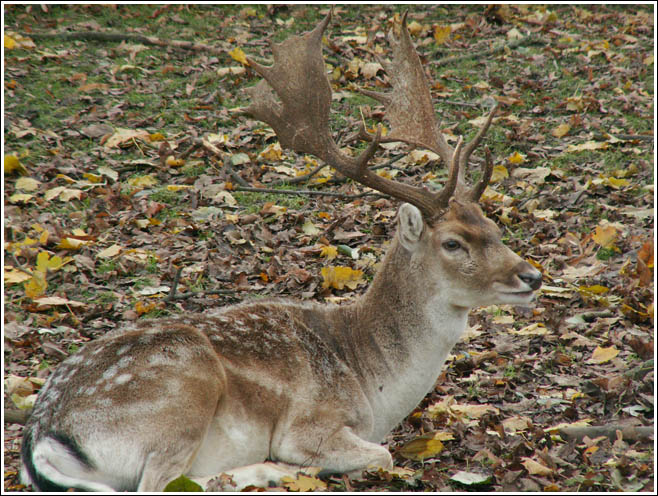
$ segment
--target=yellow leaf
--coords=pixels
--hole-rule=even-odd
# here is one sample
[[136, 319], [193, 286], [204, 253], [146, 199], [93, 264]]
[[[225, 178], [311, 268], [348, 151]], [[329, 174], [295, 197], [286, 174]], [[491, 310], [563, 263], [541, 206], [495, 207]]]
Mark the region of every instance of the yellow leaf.
[[593, 241], [599, 245], [603, 248], [608, 248], [613, 246], [618, 236], [618, 232], [616, 228], [612, 225], [608, 224], [609, 225], [597, 225], [595, 232], [592, 236]]
[[249, 65], [245, 54], [241, 48], [237, 47], [235, 49], [227, 53], [232, 57], [230, 58], [232, 58], [238, 62], [245, 65]]
[[18, 171], [19, 174], [25, 175], [28, 173], [24, 166], [22, 165], [17, 157], [13, 155], [5, 155], [3, 164], [4, 168], [4, 174], [8, 174], [14, 171]]
[[559, 138], [563, 137], [564, 136], [570, 131], [571, 127], [568, 123], [564, 123], [559, 125], [551, 131], [551, 133], [554, 137]]
[[588, 362], [589, 363], [601, 364], [611, 360], [619, 354], [619, 351], [614, 345], [609, 347], [604, 348], [597, 346]]
[[102, 176], [90, 173], [83, 173], [83, 177], [92, 183], [99, 183], [103, 180]]
[[495, 183], [509, 177], [509, 173], [507, 169], [503, 164], [494, 166], [490, 182]]
[[604, 150], [608, 148], [608, 143], [606, 142], [587, 141], [587, 142], [577, 145], [569, 145], [566, 151], [569, 152], [591, 151], [598, 150]]
[[280, 161], [284, 158], [282, 149], [280, 143], [276, 142], [269, 145], [258, 155], [259, 160], [267, 162], [275, 162]]
[[167, 185], [166, 188], [169, 191], [173, 191], [175, 192], [187, 189], [193, 188], [193, 186], [191, 185]]
[[450, 36], [452, 30], [450, 25], [444, 26], [434, 25], [434, 32], [433, 36], [437, 45], [440, 45], [447, 41]]
[[36, 298], [44, 294], [48, 286], [46, 279], [45, 273], [40, 271], [35, 271], [31, 279], [24, 284], [24, 288], [26, 296], [32, 299]]
[[157, 179], [153, 177], [150, 173], [149, 175], [134, 177], [127, 181], [131, 186], [138, 187], [149, 187], [154, 185], [158, 183]]
[[322, 286], [325, 290], [330, 287], [341, 290], [346, 286], [353, 291], [360, 284], [365, 284], [366, 282], [363, 278], [363, 272], [359, 270], [353, 270], [352, 268], [343, 266], [333, 266], [320, 269], [323, 280]]
[[328, 260], [332, 260], [336, 258], [337, 256], [337, 247], [336, 247], [332, 245], [326, 245], [321, 248], [321, 252], [320, 255], [327, 258]]
[[3, 281], [4, 279], [5, 284], [18, 284], [26, 281], [32, 278], [31, 275], [10, 266], [4, 266]]
[[47, 272], [48, 270], [55, 271], [59, 269], [66, 263], [72, 260], [70, 257], [66, 257], [66, 259], [62, 259], [62, 258], [58, 256], [54, 256], [51, 258], [48, 252], [42, 251], [37, 256], [36, 271]]
[[609, 185], [615, 189], [617, 189], [631, 185], [630, 184], [630, 182], [626, 179], [621, 179], [614, 177], [610, 176], [610, 177], [605, 178], [605, 182]]
[[580, 286], [579, 289], [580, 292], [584, 292], [598, 295], [605, 294], [610, 291], [610, 289], [604, 286], [598, 285], [594, 285], [592, 286]]
[[37, 190], [41, 183], [37, 180], [27, 177], [21, 177], [15, 182], [15, 187], [24, 191], [31, 192]]
[[417, 36], [422, 30], [423, 29], [421, 24], [414, 20], [409, 23], [408, 23], [407, 27], [409, 32], [412, 36]]
[[57, 246], [57, 248], [62, 249], [70, 250], [74, 251], [85, 245], [90, 243], [90, 241], [77, 239], [76, 238], [64, 237]]
[[156, 132], [156, 133], [149, 134], [149, 140], [152, 142], [162, 141], [165, 140], [165, 136], [161, 133], [160, 132]]
[[170, 167], [179, 167], [184, 166], [186, 162], [185, 159], [177, 159], [172, 155], [166, 158], [166, 165]]
[[100, 258], [108, 258], [113, 257], [119, 254], [123, 248], [120, 245], [114, 244], [113, 245], [99, 252], [96, 256]]
[[430, 433], [416, 438], [406, 444], [400, 449], [399, 454], [408, 459], [416, 461], [422, 461], [429, 458], [432, 458], [439, 454], [444, 448], [444, 446], [440, 439], [435, 438], [436, 433]]
[[553, 470], [536, 461], [526, 457], [522, 457], [523, 461], [522, 463], [530, 475], [535, 475], [546, 476], [552, 474]]
[[9, 201], [12, 203], [25, 203], [29, 201], [29, 200], [33, 198], [33, 194], [23, 193], [16, 193], [9, 197]]
[[7, 35], [4, 35], [4, 39], [3, 44], [5, 49], [10, 50], [15, 48], [16, 46], [16, 41], [11, 37]]
[[643, 64], [646, 65], [652, 65], [654, 62], [654, 55], [651, 55], [643, 59]]
[[314, 491], [318, 489], [326, 489], [327, 487], [326, 483], [316, 477], [312, 477], [302, 474], [300, 474], [294, 479], [288, 476], [282, 477], [283, 486], [294, 492], [307, 492]]
[[517, 165], [525, 162], [525, 157], [521, 154], [518, 152], [516, 152], [508, 157], [507, 158], [508, 162], [512, 164]]

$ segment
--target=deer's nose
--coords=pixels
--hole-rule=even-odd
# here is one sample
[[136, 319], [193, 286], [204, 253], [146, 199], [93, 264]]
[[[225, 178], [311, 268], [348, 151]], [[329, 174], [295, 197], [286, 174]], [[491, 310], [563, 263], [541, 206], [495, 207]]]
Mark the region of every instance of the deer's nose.
[[520, 273], [519, 275], [517, 276], [533, 290], [537, 290], [541, 287], [542, 279], [541, 273], [536, 270]]

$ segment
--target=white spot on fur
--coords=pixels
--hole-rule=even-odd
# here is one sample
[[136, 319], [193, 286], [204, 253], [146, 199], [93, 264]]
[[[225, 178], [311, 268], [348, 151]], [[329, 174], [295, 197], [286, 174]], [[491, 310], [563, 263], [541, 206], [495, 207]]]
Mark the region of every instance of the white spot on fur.
[[85, 392], [86, 395], [93, 395], [97, 390], [98, 389], [94, 386], [87, 388]]
[[105, 381], [110, 379], [118, 373], [118, 367], [115, 365], [113, 365], [107, 369], [103, 374], [102, 377]]
[[132, 346], [130, 345], [122, 345], [117, 351], [117, 355], [121, 355], [131, 349]]
[[83, 356], [80, 354], [76, 354], [67, 359], [66, 363], [69, 365], [75, 365], [81, 363], [83, 360]]
[[114, 382], [119, 385], [125, 384], [126, 383], [132, 379], [132, 374], [126, 373], [124, 373], [115, 378]]
[[133, 360], [133, 357], [131, 356], [124, 356], [126, 357], [122, 357], [117, 363], [118, 367], [121, 368], [127, 367]]

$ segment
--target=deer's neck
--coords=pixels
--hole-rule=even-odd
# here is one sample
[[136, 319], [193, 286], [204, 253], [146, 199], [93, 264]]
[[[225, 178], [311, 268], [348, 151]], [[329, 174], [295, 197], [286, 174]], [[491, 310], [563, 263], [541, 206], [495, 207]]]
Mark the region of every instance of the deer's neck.
[[398, 242], [396, 236], [368, 292], [354, 305], [342, 307], [345, 335], [351, 340], [349, 362], [362, 379], [362, 384], [375, 413], [375, 427], [371, 439], [379, 441], [418, 404], [433, 387], [448, 354], [463, 332], [467, 323], [468, 309], [449, 304], [441, 287], [445, 280], [432, 281], [429, 275], [434, 272], [415, 259]]

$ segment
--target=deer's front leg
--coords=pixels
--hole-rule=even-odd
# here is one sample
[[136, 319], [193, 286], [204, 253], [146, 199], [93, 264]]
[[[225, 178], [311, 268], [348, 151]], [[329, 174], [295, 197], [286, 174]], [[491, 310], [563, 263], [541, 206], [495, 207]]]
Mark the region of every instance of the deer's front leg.
[[322, 467], [322, 473], [346, 473], [350, 475], [360, 474], [363, 470], [369, 467], [376, 467], [391, 468], [393, 464], [391, 455], [386, 448], [378, 444], [367, 441], [358, 436], [350, 427], [344, 426], [333, 432], [327, 426], [323, 429], [303, 430], [292, 431], [282, 442], [277, 453], [277, 459], [284, 462], [306, 466], [315, 466]]

